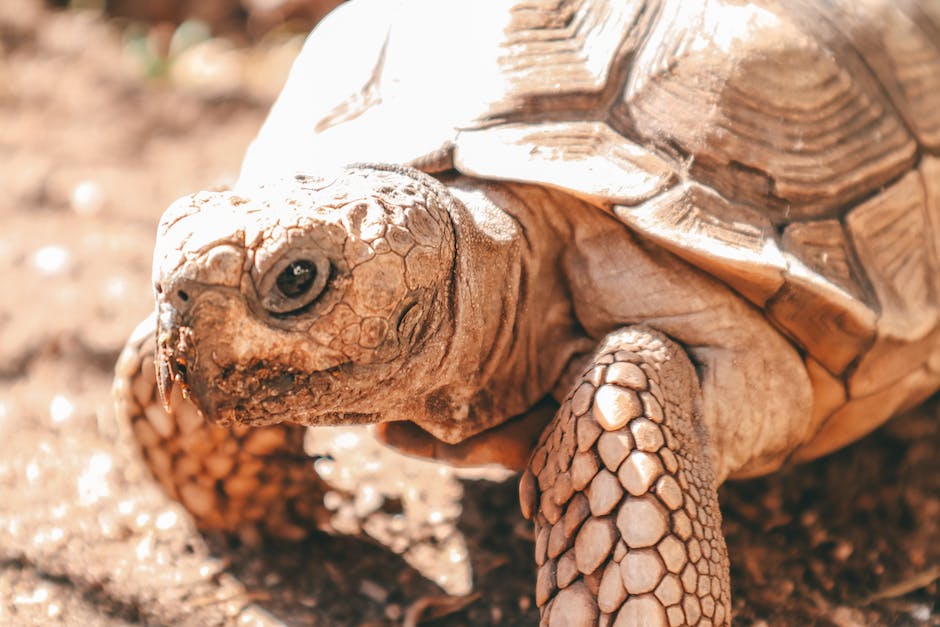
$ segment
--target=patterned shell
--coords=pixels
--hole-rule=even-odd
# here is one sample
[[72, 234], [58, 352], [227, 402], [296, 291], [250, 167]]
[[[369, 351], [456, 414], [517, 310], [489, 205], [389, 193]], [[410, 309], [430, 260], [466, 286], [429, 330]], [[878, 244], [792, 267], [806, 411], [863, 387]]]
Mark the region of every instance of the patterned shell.
[[[879, 393], [905, 379], [902, 387], [933, 387], [940, 365], [927, 347], [940, 343], [940, 3], [889, 0], [648, 2], [625, 0], [408, 1], [362, 0], [337, 11], [313, 34], [268, 122], [247, 157], [241, 183], [250, 183], [270, 175], [356, 161], [407, 162], [431, 171], [452, 167], [472, 176], [544, 184], [567, 190], [612, 213], [635, 231], [726, 282], [752, 302], [803, 349], [816, 389], [846, 390], [852, 399]], [[911, 402], [909, 388], [895, 403]]]

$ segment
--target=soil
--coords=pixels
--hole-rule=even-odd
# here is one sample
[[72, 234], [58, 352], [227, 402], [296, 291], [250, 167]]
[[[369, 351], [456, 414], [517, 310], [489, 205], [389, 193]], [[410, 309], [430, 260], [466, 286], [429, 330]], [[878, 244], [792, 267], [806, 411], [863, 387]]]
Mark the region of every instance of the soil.
[[[220, 39], [202, 39], [168, 60], [159, 54], [173, 28], [129, 25], [92, 13], [50, 10], [32, 0], [4, 0], [0, 5], [0, 443], [0, 624], [130, 625], [134, 624], [351, 625], [534, 625], [532, 532], [517, 510], [514, 480], [495, 482], [464, 479], [459, 525], [476, 581], [472, 593], [453, 598], [423, 575], [435, 566], [360, 539], [317, 535], [301, 543], [258, 542], [197, 533], [184, 510], [165, 496], [143, 468], [123, 426], [115, 421], [109, 391], [112, 367], [125, 338], [152, 307], [149, 283], [152, 238], [160, 211], [179, 194], [230, 182], [298, 46], [297, 38], [268, 39], [244, 49]], [[833, 456], [761, 479], [729, 484], [720, 490], [732, 567], [735, 625], [940, 625], [940, 423], [936, 398]], [[433, 491], [439, 475], [429, 472], [411, 478]]]

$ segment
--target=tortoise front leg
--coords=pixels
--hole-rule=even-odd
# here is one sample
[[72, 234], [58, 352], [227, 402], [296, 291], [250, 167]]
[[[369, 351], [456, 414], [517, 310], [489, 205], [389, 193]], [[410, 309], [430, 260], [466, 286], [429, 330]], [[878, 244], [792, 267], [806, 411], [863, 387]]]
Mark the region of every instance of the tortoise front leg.
[[664, 336], [643, 327], [631, 327], [609, 335], [538, 443], [519, 486], [524, 516], [535, 519], [537, 572], [536, 595], [543, 625], [726, 625], [730, 623], [729, 567], [711, 462], [706, 452], [705, 430], [696, 413], [700, 394], [695, 371], [684, 351]]
[[326, 489], [313, 467], [313, 460], [303, 451], [304, 427], [282, 424], [266, 427], [222, 427], [210, 424], [201, 417], [192, 403], [183, 399], [178, 385], [174, 385], [171, 395], [171, 412], [166, 412], [159, 398], [154, 371], [155, 323], [144, 321], [125, 348], [117, 364], [114, 390], [118, 419], [131, 427], [148, 467], [169, 495], [183, 503], [201, 529], [254, 534], [258, 532], [288, 539], [300, 539], [316, 527], [328, 529], [328, 512], [321, 502]]

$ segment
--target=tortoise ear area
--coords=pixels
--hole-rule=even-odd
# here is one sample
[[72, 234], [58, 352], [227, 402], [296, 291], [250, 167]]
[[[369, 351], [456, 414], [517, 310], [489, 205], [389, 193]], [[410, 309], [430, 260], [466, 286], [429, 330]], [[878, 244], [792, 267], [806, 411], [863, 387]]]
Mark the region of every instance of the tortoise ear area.
[[400, 344], [407, 346], [412, 346], [416, 344], [423, 331], [422, 321], [424, 312], [420, 302], [417, 301], [406, 305], [403, 309], [398, 321], [397, 332]]

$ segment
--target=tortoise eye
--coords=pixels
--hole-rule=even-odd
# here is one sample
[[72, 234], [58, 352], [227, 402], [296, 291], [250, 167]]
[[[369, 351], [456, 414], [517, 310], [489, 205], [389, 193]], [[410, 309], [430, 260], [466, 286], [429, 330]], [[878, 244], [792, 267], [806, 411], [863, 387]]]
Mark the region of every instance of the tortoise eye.
[[290, 299], [298, 298], [308, 291], [313, 285], [317, 276], [317, 268], [313, 261], [305, 259], [291, 261], [280, 273], [277, 277], [276, 282], [277, 288], [284, 297]]
[[329, 259], [320, 252], [307, 248], [294, 250], [272, 266], [260, 281], [258, 292], [262, 306], [269, 312], [277, 315], [300, 313], [324, 291], [329, 278], [331, 265]]

